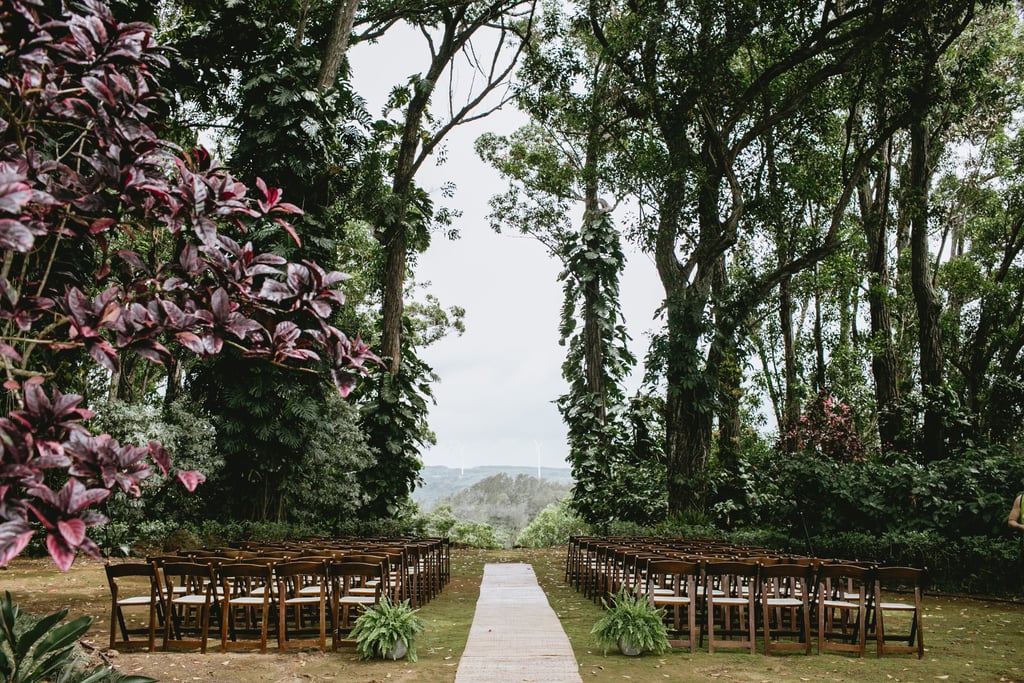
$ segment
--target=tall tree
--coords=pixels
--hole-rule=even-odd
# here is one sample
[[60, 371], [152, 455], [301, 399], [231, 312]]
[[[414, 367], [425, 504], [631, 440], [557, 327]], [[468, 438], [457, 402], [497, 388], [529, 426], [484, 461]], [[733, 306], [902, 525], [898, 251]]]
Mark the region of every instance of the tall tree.
[[[402, 116], [394, 123], [395, 149], [387, 169], [390, 176], [390, 194], [379, 205], [375, 219], [376, 235], [385, 253], [382, 289], [381, 353], [393, 375], [399, 372], [402, 350], [404, 298], [410, 249], [423, 250], [426, 246], [425, 224], [409, 211], [414, 203], [416, 173], [455, 127], [480, 118], [500, 107], [505, 99], [489, 100], [491, 94], [505, 87], [532, 28], [535, 0], [476, 0], [453, 3], [420, 3], [410, 6], [388, 2], [370, 3], [356, 25], [373, 35], [397, 21], [405, 22], [422, 34], [429, 49], [430, 61], [424, 70], [410, 77], [408, 84], [394, 91], [391, 104]], [[462, 105], [449, 98], [448, 112], [429, 111], [437, 88], [446, 72], [450, 73], [461, 54], [479, 74], [482, 85], [467, 93]], [[474, 42], [493, 30], [493, 58], [483, 62], [477, 55]]]
[[[380, 326], [379, 348], [390, 372], [380, 375], [365, 401], [364, 420], [373, 446], [377, 449], [379, 472], [367, 474], [366, 485], [375, 491], [369, 514], [387, 514], [406, 499], [419, 478], [419, 446], [432, 437], [424, 425], [432, 371], [416, 354], [417, 338], [409, 332], [414, 326], [406, 312], [406, 287], [416, 255], [429, 247], [432, 226], [447, 224], [452, 214], [434, 208], [427, 194], [416, 185], [416, 177], [425, 162], [438, 151], [448, 134], [458, 126], [485, 117], [510, 100], [508, 80], [532, 31], [536, 0], [477, 0], [411, 3], [380, 0], [365, 3], [355, 22], [359, 41], [379, 36], [398, 23], [412, 28], [422, 36], [430, 58], [424, 69], [411, 75], [407, 83], [393, 89], [387, 107], [388, 118], [375, 122], [380, 150], [376, 185], [362, 215], [372, 226], [379, 246]], [[473, 73], [468, 91], [459, 91], [456, 70], [461, 58]], [[447, 82], [447, 100], [436, 97]]]
[[911, 287], [917, 311], [919, 350], [918, 359], [922, 394], [925, 400], [921, 449], [925, 461], [942, 459], [947, 455], [946, 428], [942, 403], [945, 399], [945, 366], [941, 315], [942, 305], [938, 291], [930, 241], [930, 196], [945, 131], [953, 122], [950, 109], [941, 102], [946, 98], [955, 101], [939, 67], [941, 58], [974, 18], [975, 2], [963, 6], [939, 4], [925, 9], [909, 24], [906, 41], [902, 46], [910, 59], [908, 63], [908, 101], [912, 116], [908, 129], [909, 141], [908, 165], [903, 195], [904, 209], [910, 224]]
[[913, 2], [894, 4], [793, 2], [770, 6], [697, 4], [666, 1], [623, 4], [593, 0], [586, 8], [593, 32], [629, 87], [621, 99], [625, 111], [649, 124], [650, 136], [643, 147], [657, 149], [662, 167], [661, 184], [651, 202], [657, 207], [657, 225], [650, 245], [666, 295], [667, 352], [666, 440], [670, 513], [700, 511], [706, 500], [706, 468], [710, 454], [718, 366], [730, 341], [750, 310], [788, 274], [800, 272], [839, 246], [840, 219], [871, 155], [856, 155], [846, 166], [842, 189], [823, 231], [792, 260], [758, 276], [739, 291], [714, 330], [709, 324], [708, 310], [720, 258], [736, 245], [745, 219], [747, 192], [741, 180], [743, 159], [776, 127], [799, 114], [812, 95], [852, 68], [883, 36], [907, 27], [913, 16], [931, 3]]
[[[558, 399], [559, 410], [568, 429], [569, 457], [574, 474], [573, 507], [589, 522], [603, 524], [615, 519], [649, 522], [664, 496], [646, 486], [634, 496], [626, 492], [630, 480], [636, 486], [641, 479], [657, 479], [661, 464], [655, 451], [642, 448], [631, 423], [636, 416], [621, 387], [634, 362], [628, 351], [619, 298], [619, 280], [624, 264], [621, 237], [613, 222], [611, 196], [618, 193], [613, 147], [617, 135], [615, 120], [608, 115], [613, 90], [610, 65], [596, 52], [592, 37], [572, 24], [553, 2], [545, 7], [544, 21], [519, 74], [518, 104], [534, 121], [509, 136], [484, 135], [477, 142], [477, 151], [510, 181], [509, 191], [492, 199], [492, 224], [498, 230], [511, 227], [539, 239], [562, 264], [563, 300], [560, 335], [567, 354], [561, 370], [570, 389]], [[577, 224], [573, 217], [582, 207], [582, 218]], [[637, 432], [644, 433], [648, 426], [642, 423]]]

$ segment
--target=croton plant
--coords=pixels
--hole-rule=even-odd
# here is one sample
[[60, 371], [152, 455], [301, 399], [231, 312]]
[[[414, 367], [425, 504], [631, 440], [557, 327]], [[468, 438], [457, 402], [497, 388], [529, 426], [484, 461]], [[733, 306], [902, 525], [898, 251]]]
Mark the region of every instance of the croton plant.
[[47, 16], [40, 0], [5, 0], [0, 9], [0, 364], [9, 413], [0, 422], [0, 566], [21, 553], [37, 529], [45, 531], [47, 548], [56, 565], [66, 571], [79, 551], [97, 557], [99, 550], [86, 530], [107, 520], [95, 508], [117, 489], [136, 495], [155, 467], [192, 490], [204, 479], [200, 473], [174, 470], [161, 444], [122, 445], [108, 435], [91, 435], [83, 423], [92, 415], [78, 396], [60, 392], [54, 369], [63, 357], [85, 358], [114, 373], [127, 352], [161, 364], [187, 352], [207, 358], [232, 345], [247, 356], [307, 371], [328, 366], [339, 391], [346, 396], [360, 373], [378, 360], [365, 344], [330, 324], [344, 297], [337, 287], [347, 277], [307, 261], [293, 263], [271, 253], [260, 253], [244, 238], [251, 227], [274, 222], [299, 241], [287, 218], [300, 212], [259, 179], [254, 191], [219, 167], [204, 150], [185, 152], [157, 134], [162, 96], [156, 74], [167, 61], [148, 24], [116, 22], [108, 8], [96, 0], [84, 0], [61, 16]]

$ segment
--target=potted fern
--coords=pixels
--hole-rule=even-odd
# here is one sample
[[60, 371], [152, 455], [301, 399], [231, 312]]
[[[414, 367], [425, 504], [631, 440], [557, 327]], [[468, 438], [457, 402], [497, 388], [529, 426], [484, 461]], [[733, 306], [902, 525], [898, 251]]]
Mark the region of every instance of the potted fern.
[[605, 609], [601, 617], [591, 631], [606, 655], [610, 647], [617, 646], [623, 655], [636, 656], [646, 651], [661, 655], [669, 649], [666, 626], [663, 621], [664, 610], [655, 607], [645, 596], [631, 592], [623, 588], [614, 596], [611, 605], [602, 598]]
[[417, 610], [412, 609], [408, 600], [394, 604], [387, 596], [383, 596], [379, 603], [366, 610], [355, 621], [350, 637], [356, 641], [356, 648], [361, 660], [376, 657], [395, 660], [405, 657], [414, 663], [417, 659], [414, 643], [415, 636], [424, 630], [423, 622], [416, 614]]

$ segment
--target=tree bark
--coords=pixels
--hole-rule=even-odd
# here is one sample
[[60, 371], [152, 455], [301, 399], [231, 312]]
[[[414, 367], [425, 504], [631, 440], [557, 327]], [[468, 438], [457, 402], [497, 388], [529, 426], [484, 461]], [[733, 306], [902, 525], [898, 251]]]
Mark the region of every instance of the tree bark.
[[666, 436], [666, 455], [668, 490], [668, 510], [670, 515], [703, 514], [706, 505], [707, 483], [706, 467], [710, 457], [718, 369], [703, 359], [700, 344], [706, 330], [705, 312], [709, 302], [715, 275], [723, 255], [732, 244], [720, 218], [718, 200], [723, 177], [706, 149], [700, 154], [706, 173], [697, 201], [700, 226], [700, 237], [691, 260], [694, 270], [692, 280], [685, 275], [675, 254], [676, 237], [682, 204], [681, 189], [668, 193], [659, 222], [656, 262], [667, 296], [667, 321], [669, 345], [667, 365]]
[[875, 382], [875, 395], [878, 417], [878, 433], [882, 450], [899, 449], [907, 446], [901, 440], [903, 423], [899, 407], [899, 364], [892, 338], [890, 299], [891, 281], [888, 254], [888, 230], [889, 178], [891, 167], [886, 152], [883, 167], [872, 186], [865, 183], [859, 190], [860, 213], [867, 246], [868, 298], [871, 330], [872, 372]]
[[910, 183], [910, 217], [911, 283], [918, 316], [921, 388], [926, 401], [923, 429], [922, 456], [927, 462], [945, 458], [945, 438], [942, 418], [934, 403], [943, 384], [943, 352], [940, 319], [941, 305], [934, 287], [928, 244], [929, 185], [931, 178], [929, 151], [929, 127], [923, 120], [911, 124]]
[[322, 90], [332, 86], [335, 82], [348, 46], [360, 0], [336, 0], [335, 11], [333, 15], [330, 34], [328, 38], [317, 81], [318, 88]]
[[813, 331], [813, 340], [815, 352], [814, 390], [816, 394], [826, 387], [827, 382], [826, 375], [826, 365], [823, 334], [823, 325], [821, 307], [822, 296], [818, 284], [818, 270], [815, 266], [814, 275], [815, 289], [813, 297], [814, 314]]
[[381, 355], [391, 373], [396, 376], [400, 370], [404, 307], [404, 288], [409, 246], [407, 219], [420, 142], [420, 131], [434, 85], [456, 49], [451, 40], [454, 27], [449, 26], [446, 37], [425, 78], [417, 84], [407, 109], [392, 184], [392, 203], [387, 225], [377, 234], [386, 252], [384, 280], [382, 294], [382, 316]]
[[789, 425], [793, 424], [799, 419], [801, 407], [797, 395], [797, 373], [796, 356], [793, 323], [793, 307], [791, 289], [791, 278], [787, 276], [779, 284], [779, 319], [783, 346], [784, 366], [783, 375], [784, 385], [784, 400], [782, 413], [784, 417], [784, 424], [779, 425], [780, 431], [784, 431]]
[[[742, 370], [739, 365], [738, 352], [734, 337], [729, 333], [733, 326], [728, 320], [719, 320], [716, 326], [723, 334], [717, 335], [709, 359], [709, 365], [716, 368], [717, 383], [718, 458], [723, 470], [729, 474], [724, 490], [720, 490], [720, 499], [736, 498], [743, 491], [736, 484], [740, 458], [740, 400], [742, 396]], [[715, 301], [723, 301], [727, 295], [728, 275], [725, 258], [721, 258], [714, 282]], [[718, 308], [717, 313], [723, 313], [722, 309]]]
[[[583, 285], [584, 345], [584, 372], [589, 392], [600, 400], [598, 418], [604, 423], [606, 415], [605, 405], [604, 352], [599, 315], [602, 298], [600, 278], [592, 277]], [[601, 142], [600, 137], [598, 109], [599, 94], [594, 94], [591, 103], [591, 123], [588, 131], [585, 155], [585, 168], [584, 199], [585, 205], [583, 230], [587, 250], [600, 254], [604, 248], [595, 242], [599, 239], [591, 223], [601, 220], [598, 198], [598, 160]]]

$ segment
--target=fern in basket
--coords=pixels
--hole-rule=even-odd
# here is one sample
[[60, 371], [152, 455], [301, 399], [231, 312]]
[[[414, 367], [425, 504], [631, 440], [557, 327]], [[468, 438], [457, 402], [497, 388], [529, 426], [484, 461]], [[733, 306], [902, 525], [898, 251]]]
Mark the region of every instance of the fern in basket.
[[411, 608], [408, 600], [395, 604], [387, 596], [383, 596], [379, 603], [367, 609], [355, 621], [350, 637], [356, 641], [356, 649], [361, 659], [380, 657], [398, 659], [389, 655], [400, 641], [408, 650], [406, 657], [411, 662], [418, 661], [414, 645], [415, 636], [424, 630], [423, 621], [415, 614], [419, 611]]
[[613, 646], [638, 648], [641, 652], [648, 651], [661, 655], [670, 648], [667, 636], [667, 630], [663, 621], [664, 611], [650, 603], [646, 596], [630, 592], [623, 587], [614, 597], [610, 605], [602, 598], [605, 609], [601, 617], [591, 631], [606, 655], [609, 648]]

